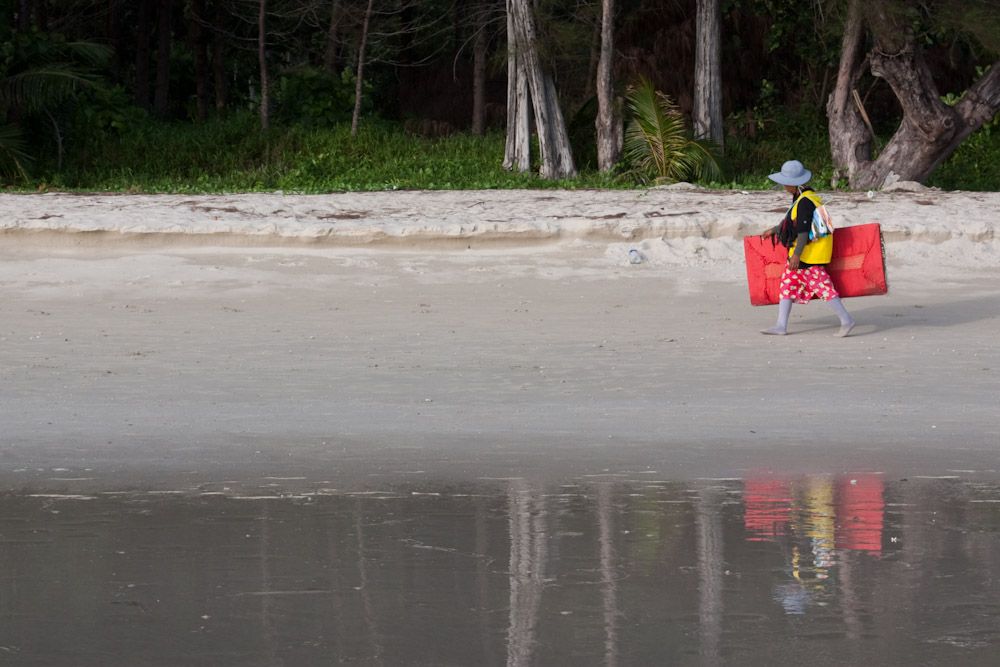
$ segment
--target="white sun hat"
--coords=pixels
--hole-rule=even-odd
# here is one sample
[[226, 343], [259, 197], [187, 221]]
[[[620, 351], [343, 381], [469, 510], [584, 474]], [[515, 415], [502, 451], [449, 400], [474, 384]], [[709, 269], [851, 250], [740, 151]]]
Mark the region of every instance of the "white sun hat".
[[811, 179], [812, 175], [810, 171], [805, 169], [801, 162], [797, 160], [790, 160], [783, 164], [780, 172], [769, 175], [771, 180], [783, 185], [796, 186], [807, 183]]

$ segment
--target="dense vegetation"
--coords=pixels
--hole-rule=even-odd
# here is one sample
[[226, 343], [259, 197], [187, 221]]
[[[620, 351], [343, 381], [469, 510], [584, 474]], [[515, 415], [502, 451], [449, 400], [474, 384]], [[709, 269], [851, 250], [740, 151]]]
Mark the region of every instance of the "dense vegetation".
[[[633, 187], [637, 182], [624, 167], [616, 177], [597, 174], [593, 132], [593, 34], [601, 3], [596, 0], [544, 0], [541, 4], [548, 56], [553, 66], [581, 175], [570, 182], [551, 182], [503, 170], [505, 82], [503, 1], [388, 0], [372, 18], [361, 100], [362, 121], [357, 136], [351, 136], [350, 119], [357, 99], [355, 70], [365, 1], [341, 0], [0, 0], [0, 114], [0, 163], [17, 161], [0, 176], [15, 188], [175, 192], [279, 190], [309, 192], [416, 188]], [[724, 3], [724, 89], [728, 171], [702, 183], [739, 188], [769, 187], [766, 175], [792, 156], [802, 160], [824, 181], [833, 174], [823, 104], [837, 65], [840, 15], [836, 1], [731, 0]], [[694, 1], [620, 0], [616, 77], [622, 88], [645, 77], [690, 114], [693, 69]], [[951, 189], [997, 189], [1000, 184], [1000, 130], [995, 119], [970, 138], [927, 184]], [[924, 31], [928, 54], [940, 90], [951, 97], [964, 90], [990, 60], [980, 45], [943, 24]], [[477, 34], [486, 34], [485, 132], [473, 135], [473, 46]], [[267, 8], [265, 62], [271, 72], [269, 128], [262, 131], [258, 44], [259, 8]], [[890, 90], [871, 77], [863, 81], [865, 105], [880, 117], [899, 119]], [[895, 127], [891, 119], [874, 129], [881, 136], [891, 135]]]

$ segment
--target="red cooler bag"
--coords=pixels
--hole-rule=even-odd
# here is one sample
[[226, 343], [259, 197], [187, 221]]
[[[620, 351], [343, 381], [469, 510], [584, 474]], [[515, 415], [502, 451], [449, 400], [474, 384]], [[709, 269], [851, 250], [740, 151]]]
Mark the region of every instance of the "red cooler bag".
[[[833, 233], [833, 256], [826, 268], [841, 298], [885, 294], [888, 290], [884, 256], [884, 244], [879, 223], [837, 228]], [[746, 236], [744, 244], [750, 300], [752, 305], [768, 305], [778, 303], [780, 290], [779, 281], [787, 262], [788, 250], [781, 245], [759, 236]]]

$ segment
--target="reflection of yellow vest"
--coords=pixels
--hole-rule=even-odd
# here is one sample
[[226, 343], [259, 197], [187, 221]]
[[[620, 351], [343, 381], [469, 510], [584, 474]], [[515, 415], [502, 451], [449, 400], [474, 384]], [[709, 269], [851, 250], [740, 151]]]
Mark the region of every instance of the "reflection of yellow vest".
[[[833, 242], [833, 234], [828, 235], [807, 243], [800, 256], [801, 261], [810, 264], [826, 264], [830, 262], [832, 258]], [[802, 194], [794, 203], [790, 214], [793, 222], [796, 218], [797, 208], [799, 202], [804, 197], [808, 197], [818, 208], [822, 203], [818, 195], [812, 193], [810, 194]], [[795, 241], [789, 249], [789, 256], [792, 256], [795, 248], [796, 242]]]

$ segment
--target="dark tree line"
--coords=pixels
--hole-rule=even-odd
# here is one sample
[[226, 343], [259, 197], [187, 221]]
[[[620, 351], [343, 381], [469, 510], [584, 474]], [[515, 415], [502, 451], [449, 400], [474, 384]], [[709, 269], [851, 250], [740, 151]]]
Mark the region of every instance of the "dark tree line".
[[[265, 129], [272, 122], [313, 123], [359, 122], [366, 112], [409, 122], [422, 133], [484, 132], [489, 126], [513, 130], [515, 144], [540, 129], [523, 109], [536, 104], [533, 116], [563, 116], [562, 125], [579, 126], [582, 115], [598, 140], [600, 168], [611, 169], [621, 152], [608, 138], [621, 134], [621, 97], [626, 85], [645, 76], [692, 120], [697, 132], [721, 142], [725, 133], [751, 136], [774, 118], [777, 108], [812, 109], [817, 123], [829, 123], [833, 157], [853, 184], [866, 187], [891, 174], [921, 180], [971, 132], [1000, 108], [1000, 69], [988, 69], [1000, 52], [1000, 9], [993, 0], [886, 0], [876, 3], [849, 0], [489, 0], [1, 0], [0, 109], [10, 127], [37, 108], [22, 74], [51, 62], [67, 68], [74, 63], [53, 58], [58, 45], [85, 43], [107, 48], [103, 64], [75, 62], [109, 86], [118, 86], [135, 105], [163, 121], [200, 122], [238, 110], [254, 109]], [[574, 173], [574, 157], [564, 153], [559, 128], [541, 128], [557, 133], [545, 141], [562, 166], [553, 173]], [[901, 131], [889, 146], [877, 146], [875, 136], [897, 129]], [[900, 171], [901, 156], [915, 156], [920, 166]], [[953, 107], [940, 100], [950, 94], [956, 99], [969, 90]], [[57, 127], [60, 109], [45, 107]]]

